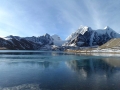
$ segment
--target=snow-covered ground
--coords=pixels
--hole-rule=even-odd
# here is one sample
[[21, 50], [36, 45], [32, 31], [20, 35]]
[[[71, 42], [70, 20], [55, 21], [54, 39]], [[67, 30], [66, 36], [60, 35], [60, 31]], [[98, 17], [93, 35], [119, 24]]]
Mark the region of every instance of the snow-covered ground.
[[91, 50], [91, 52], [102, 52], [100, 53], [104, 52], [108, 53], [106, 52], [111, 53], [120, 53], [120, 49], [114, 49], [109, 48], [105, 49], [99, 49]]
[[120, 47], [108, 48], [105, 49], [97, 48], [83, 47], [82, 48], [76, 49], [74, 49], [70, 48], [65, 51], [71, 52], [80, 53], [95, 53], [93, 54], [97, 53], [95, 54], [102, 53], [107, 53], [116, 54], [120, 54]]

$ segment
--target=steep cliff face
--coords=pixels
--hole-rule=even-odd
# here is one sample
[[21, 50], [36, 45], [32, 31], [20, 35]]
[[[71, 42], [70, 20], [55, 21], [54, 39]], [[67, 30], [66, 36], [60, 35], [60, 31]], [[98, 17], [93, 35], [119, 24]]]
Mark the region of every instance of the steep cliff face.
[[93, 46], [98, 45], [98, 46], [103, 44], [110, 40], [110, 39], [115, 38], [120, 38], [120, 34], [117, 33], [109, 27], [107, 26], [103, 29], [93, 30], [89, 27], [85, 26], [81, 26], [83, 27], [80, 27], [77, 31], [73, 33], [69, 36], [68, 36], [66, 40], [68, 41], [63, 45], [66, 46]]

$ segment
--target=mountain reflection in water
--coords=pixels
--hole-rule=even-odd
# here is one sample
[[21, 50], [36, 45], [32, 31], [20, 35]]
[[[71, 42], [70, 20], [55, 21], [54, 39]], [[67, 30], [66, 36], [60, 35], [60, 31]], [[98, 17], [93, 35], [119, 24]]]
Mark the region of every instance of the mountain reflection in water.
[[119, 57], [111, 57], [93, 56], [77, 55], [69, 53], [57, 52], [27, 52], [29, 51], [25, 52], [17, 51], [19, 52], [10, 52], [0, 53], [0, 90], [12, 90], [16, 89], [21, 90], [67, 90], [119, 90], [120, 88], [120, 77], [119, 79], [120, 73], [120, 61]]
[[[71, 61], [67, 61], [66, 64], [73, 71], [78, 74], [77, 75], [79, 77], [79, 79], [81, 81], [81, 83], [84, 83], [84, 85], [80, 85], [82, 87], [84, 86], [84, 89], [83, 90], [85, 89], [86, 90], [87, 90], [86, 87], [89, 87], [89, 90], [119, 90], [120, 88], [119, 84], [120, 84], [120, 79], [119, 79], [119, 76], [120, 76], [120, 59], [119, 58], [102, 58], [102, 59], [83, 59], [83, 60], [71, 60]], [[84, 85], [87, 85], [87, 86], [84, 86]]]

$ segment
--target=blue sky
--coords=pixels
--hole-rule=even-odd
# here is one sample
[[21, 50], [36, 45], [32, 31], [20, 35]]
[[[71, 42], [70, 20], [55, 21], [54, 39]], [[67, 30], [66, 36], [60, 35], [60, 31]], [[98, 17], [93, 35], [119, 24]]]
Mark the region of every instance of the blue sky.
[[0, 0], [0, 37], [2, 37], [10, 35], [28, 36], [40, 36], [46, 34], [44, 33], [49, 33], [50, 35], [57, 34], [63, 39], [64, 39], [70, 34], [76, 30], [81, 26], [79, 25], [83, 25], [92, 27], [92, 29], [98, 29], [103, 28], [106, 26], [108, 26], [115, 30], [116, 32], [120, 33], [120, 28], [119, 30], [120, 24], [120, 0]]

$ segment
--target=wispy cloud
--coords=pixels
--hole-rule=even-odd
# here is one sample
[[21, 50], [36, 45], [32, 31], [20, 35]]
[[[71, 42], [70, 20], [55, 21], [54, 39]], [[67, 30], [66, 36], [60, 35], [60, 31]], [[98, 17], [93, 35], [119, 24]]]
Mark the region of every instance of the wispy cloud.
[[117, 31], [118, 32], [120, 32], [119, 30], [119, 26], [120, 22], [119, 19], [120, 13], [120, 9], [119, 4], [120, 6], [120, 1], [118, 0], [115, 1], [111, 0], [107, 1], [101, 0], [33, 0], [35, 1], [31, 0], [1, 0], [0, 3], [0, 36], [6, 36], [12, 34], [14, 35], [27, 36], [37, 35], [36, 36], [42, 35], [46, 33], [53, 34], [58, 34], [64, 39], [71, 33], [75, 31], [80, 25], [86, 25], [91, 27], [94, 29], [100, 28], [104, 28], [107, 25], [111, 27]]

